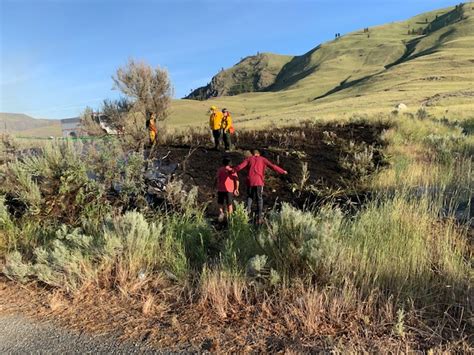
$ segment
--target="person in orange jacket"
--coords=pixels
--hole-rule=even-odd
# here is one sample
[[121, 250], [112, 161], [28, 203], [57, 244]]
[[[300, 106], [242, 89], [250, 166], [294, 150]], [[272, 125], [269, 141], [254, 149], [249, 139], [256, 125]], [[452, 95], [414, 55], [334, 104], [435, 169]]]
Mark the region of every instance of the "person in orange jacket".
[[213, 149], [218, 150], [219, 146], [222, 128], [222, 124], [223, 114], [221, 111], [219, 111], [217, 107], [213, 105], [210, 108], [211, 115], [210, 116], [209, 124], [214, 139], [214, 143], [215, 145]]
[[147, 112], [146, 115], [146, 128], [148, 129], [151, 145], [155, 144], [157, 136], [156, 118], [156, 114], [152, 112]]
[[229, 151], [231, 147], [231, 134], [233, 130], [233, 124], [231, 115], [229, 111], [225, 108], [222, 110], [223, 116], [221, 125], [222, 129], [222, 134], [226, 152], [227, 151]]

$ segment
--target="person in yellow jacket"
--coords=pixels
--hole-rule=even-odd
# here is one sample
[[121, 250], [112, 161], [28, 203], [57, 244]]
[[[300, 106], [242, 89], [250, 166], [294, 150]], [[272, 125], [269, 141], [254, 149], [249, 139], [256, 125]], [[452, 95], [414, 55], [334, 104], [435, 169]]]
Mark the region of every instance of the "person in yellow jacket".
[[146, 115], [146, 127], [149, 133], [149, 136], [151, 145], [154, 145], [156, 141], [157, 135], [156, 118], [156, 114], [151, 112], [147, 112]]
[[225, 107], [222, 111], [223, 116], [221, 124], [223, 139], [226, 151], [230, 150], [231, 146], [231, 135], [233, 128], [232, 118], [230, 113]]
[[223, 114], [216, 106], [211, 106], [210, 110], [211, 112], [209, 124], [212, 131], [213, 136], [215, 145], [214, 150], [218, 150], [219, 147], [222, 128], [222, 124]]

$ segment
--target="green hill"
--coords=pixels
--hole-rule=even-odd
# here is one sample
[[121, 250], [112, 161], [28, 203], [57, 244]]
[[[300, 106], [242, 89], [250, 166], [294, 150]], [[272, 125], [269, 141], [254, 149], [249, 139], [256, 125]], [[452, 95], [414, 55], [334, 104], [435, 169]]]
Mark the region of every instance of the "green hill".
[[[259, 55], [268, 62], [276, 62], [265, 85], [257, 86], [255, 79], [265, 66], [255, 57], [248, 57], [234, 67], [219, 73], [208, 86], [196, 90], [193, 98], [209, 98], [204, 104], [192, 100], [178, 100], [174, 102], [170, 122], [179, 126], [205, 124], [204, 111], [210, 104], [230, 108], [240, 126], [254, 126], [274, 122], [285, 123], [300, 119], [341, 117], [367, 113], [390, 112], [396, 104], [403, 102], [411, 109], [416, 110], [425, 105], [435, 113], [461, 118], [474, 114], [474, 11], [471, 3], [421, 14], [405, 21], [396, 22], [350, 33], [332, 41], [321, 44], [303, 55], [282, 57], [266, 54]], [[210, 95], [204, 95], [209, 90], [217, 89]]]
[[42, 137], [55, 136], [61, 136], [61, 128], [60, 121], [58, 120], [36, 119], [25, 114], [7, 113], [0, 113], [0, 133], [5, 133], [24, 136], [38, 136]]
[[224, 70], [214, 76], [209, 84], [194, 91], [185, 98], [190, 99], [196, 99], [200, 100], [207, 99], [212, 97], [236, 95], [247, 92], [262, 91], [274, 84], [278, 74], [282, 69], [293, 57], [280, 55], [269, 53], [262, 53], [254, 56], [249, 56], [243, 59], [230, 69]]

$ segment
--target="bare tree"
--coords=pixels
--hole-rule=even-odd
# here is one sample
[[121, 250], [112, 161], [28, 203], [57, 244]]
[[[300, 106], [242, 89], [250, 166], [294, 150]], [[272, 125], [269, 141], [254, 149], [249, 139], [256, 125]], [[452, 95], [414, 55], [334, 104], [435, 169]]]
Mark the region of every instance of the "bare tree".
[[157, 121], [162, 121], [166, 119], [168, 115], [168, 109], [173, 91], [167, 71], [158, 67], [154, 68], [144, 62], [140, 62], [130, 59], [126, 66], [118, 69], [115, 76], [112, 77], [115, 87], [128, 97], [132, 99], [135, 111], [140, 111], [144, 114], [148, 113], [155, 113]]

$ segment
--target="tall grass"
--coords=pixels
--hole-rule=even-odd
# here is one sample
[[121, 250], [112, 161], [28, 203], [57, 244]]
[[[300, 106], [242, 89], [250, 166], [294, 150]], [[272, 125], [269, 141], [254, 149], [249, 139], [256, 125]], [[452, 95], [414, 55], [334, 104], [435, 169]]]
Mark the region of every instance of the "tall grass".
[[452, 220], [439, 221], [439, 210], [441, 206], [431, 196], [425, 195], [415, 198], [410, 195], [399, 194], [391, 198], [381, 198], [369, 204], [365, 209], [346, 225], [348, 270], [353, 270], [355, 283], [367, 292], [375, 288], [381, 288], [397, 295], [420, 299], [425, 303], [430, 292], [441, 292], [447, 288], [468, 285], [469, 268], [465, 234], [457, 228]]

